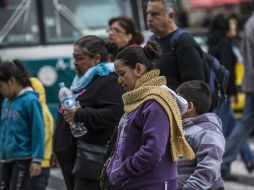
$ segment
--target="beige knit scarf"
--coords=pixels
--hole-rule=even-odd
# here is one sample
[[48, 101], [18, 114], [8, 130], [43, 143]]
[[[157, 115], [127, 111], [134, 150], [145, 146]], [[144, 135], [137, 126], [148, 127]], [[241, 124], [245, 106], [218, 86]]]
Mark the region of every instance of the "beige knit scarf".
[[124, 108], [125, 112], [129, 113], [139, 107], [140, 105], [149, 100], [155, 100], [163, 107], [167, 114], [170, 122], [170, 142], [172, 157], [173, 161], [177, 161], [180, 155], [184, 157], [189, 160], [194, 159], [195, 155], [193, 151], [187, 142], [184, 136], [183, 131], [182, 122], [179, 109], [177, 105], [176, 101], [172, 95], [165, 89], [160, 86], [166, 84], [166, 78], [162, 76], [159, 76], [159, 70], [157, 69], [149, 72], [141, 76], [136, 82], [134, 90], [128, 92], [123, 95]]

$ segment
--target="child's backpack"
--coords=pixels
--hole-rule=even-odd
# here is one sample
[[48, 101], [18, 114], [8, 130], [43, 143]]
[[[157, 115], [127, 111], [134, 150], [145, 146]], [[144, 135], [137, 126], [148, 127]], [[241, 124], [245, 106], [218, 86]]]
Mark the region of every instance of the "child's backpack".
[[[211, 55], [203, 51], [199, 45], [197, 43], [197, 48], [198, 48], [202, 57], [204, 68], [205, 81], [209, 86], [211, 91], [212, 97], [212, 104], [211, 109], [215, 108], [216, 106], [220, 106], [226, 98], [227, 96], [227, 91], [229, 79], [229, 72], [224, 66], [220, 64], [219, 60], [214, 57]], [[177, 41], [182, 34], [186, 33], [187, 32], [181, 29], [177, 29], [173, 34], [172, 38], [170, 40], [170, 44], [169, 44], [173, 52], [175, 51], [177, 43]]]

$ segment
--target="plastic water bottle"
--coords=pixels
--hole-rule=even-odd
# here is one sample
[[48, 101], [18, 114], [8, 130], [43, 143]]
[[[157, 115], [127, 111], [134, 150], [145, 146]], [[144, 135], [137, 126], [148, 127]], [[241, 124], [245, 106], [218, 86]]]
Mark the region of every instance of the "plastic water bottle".
[[[77, 105], [76, 102], [75, 98], [72, 92], [69, 88], [65, 87], [65, 86], [64, 82], [60, 82], [59, 85], [60, 88], [59, 93], [59, 98], [61, 105], [65, 108], [76, 108]], [[71, 131], [74, 137], [79, 137], [86, 134], [87, 133], [87, 129], [84, 125], [84, 123], [80, 122], [71, 122], [69, 123], [70, 125]]]

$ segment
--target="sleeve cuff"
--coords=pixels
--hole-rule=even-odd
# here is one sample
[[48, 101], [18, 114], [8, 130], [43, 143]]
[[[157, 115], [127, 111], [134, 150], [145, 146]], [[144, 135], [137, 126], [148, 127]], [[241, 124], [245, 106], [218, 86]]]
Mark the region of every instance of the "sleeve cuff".
[[43, 159], [39, 159], [33, 158], [32, 161], [34, 163], [41, 164], [42, 160]]

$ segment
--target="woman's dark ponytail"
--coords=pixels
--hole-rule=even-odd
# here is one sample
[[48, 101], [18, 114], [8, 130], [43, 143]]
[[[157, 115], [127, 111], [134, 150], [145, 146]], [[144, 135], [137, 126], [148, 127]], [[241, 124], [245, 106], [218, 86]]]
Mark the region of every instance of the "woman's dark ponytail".
[[157, 42], [153, 41], [148, 41], [146, 45], [145, 45], [143, 49], [144, 49], [144, 52], [147, 58], [152, 61], [160, 57], [162, 53], [160, 46]]
[[140, 46], [136, 45], [129, 46], [118, 53], [116, 57], [116, 60], [120, 60], [124, 62], [124, 64], [125, 64], [131, 68], [135, 68], [136, 64], [139, 63], [144, 64], [146, 67], [147, 71], [149, 71], [155, 68], [154, 61], [156, 59], [160, 57], [162, 52], [160, 47], [158, 43], [154, 41], [148, 41], [144, 48]]

